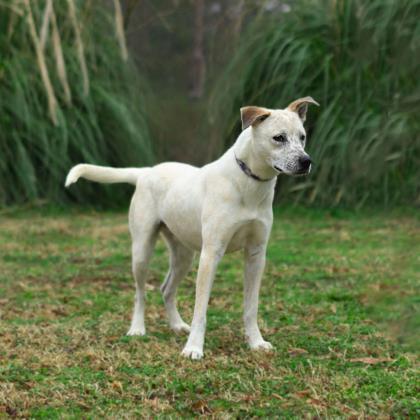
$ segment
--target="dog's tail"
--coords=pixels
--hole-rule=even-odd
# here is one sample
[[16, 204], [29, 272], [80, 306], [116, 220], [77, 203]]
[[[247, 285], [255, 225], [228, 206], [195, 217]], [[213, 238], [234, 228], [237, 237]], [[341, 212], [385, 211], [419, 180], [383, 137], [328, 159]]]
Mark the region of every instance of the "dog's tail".
[[80, 177], [101, 183], [128, 183], [136, 185], [139, 174], [142, 169], [140, 168], [118, 168], [106, 167], [88, 164], [78, 164], [72, 168], [68, 174], [65, 182], [65, 186], [68, 187], [72, 184], [78, 181]]

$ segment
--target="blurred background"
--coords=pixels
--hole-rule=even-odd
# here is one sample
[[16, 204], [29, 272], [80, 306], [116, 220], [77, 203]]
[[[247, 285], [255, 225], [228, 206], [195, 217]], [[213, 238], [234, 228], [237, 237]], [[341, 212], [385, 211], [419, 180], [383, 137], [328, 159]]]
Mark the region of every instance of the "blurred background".
[[201, 165], [215, 159], [234, 142], [240, 131], [239, 107], [246, 105], [284, 107], [295, 98], [310, 95], [320, 102], [321, 108], [310, 108], [307, 130], [309, 135], [308, 149], [316, 164], [310, 177], [295, 179], [279, 177], [277, 202], [321, 206], [418, 206], [420, 202], [418, 167], [420, 162], [420, 0], [123, 0], [1, 0], [0, 8], [0, 207], [27, 203], [56, 203], [81, 202], [98, 206], [125, 205], [132, 188], [115, 188], [84, 182], [69, 191], [63, 188], [65, 175], [72, 165], [82, 162], [116, 166], [142, 166], [172, 160]]

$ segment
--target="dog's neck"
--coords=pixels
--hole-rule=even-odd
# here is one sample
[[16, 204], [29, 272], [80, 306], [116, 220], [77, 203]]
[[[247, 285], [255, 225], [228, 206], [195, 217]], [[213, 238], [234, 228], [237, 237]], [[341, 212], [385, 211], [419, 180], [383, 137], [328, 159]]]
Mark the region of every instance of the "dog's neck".
[[261, 158], [255, 150], [254, 145], [252, 138], [251, 128], [250, 128], [243, 131], [238, 138], [232, 148], [236, 158], [244, 162], [251, 172], [259, 178], [265, 180], [274, 179], [278, 174], [274, 169], [265, 162], [263, 158]]

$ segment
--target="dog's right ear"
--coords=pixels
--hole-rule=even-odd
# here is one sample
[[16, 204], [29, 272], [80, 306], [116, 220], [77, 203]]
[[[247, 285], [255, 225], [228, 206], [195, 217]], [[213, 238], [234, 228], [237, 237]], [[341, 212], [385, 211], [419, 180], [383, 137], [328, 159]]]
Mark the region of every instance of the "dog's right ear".
[[270, 116], [271, 112], [267, 109], [255, 106], [248, 106], [240, 108], [242, 125], [242, 130], [244, 130], [250, 126], [254, 126], [260, 123]]

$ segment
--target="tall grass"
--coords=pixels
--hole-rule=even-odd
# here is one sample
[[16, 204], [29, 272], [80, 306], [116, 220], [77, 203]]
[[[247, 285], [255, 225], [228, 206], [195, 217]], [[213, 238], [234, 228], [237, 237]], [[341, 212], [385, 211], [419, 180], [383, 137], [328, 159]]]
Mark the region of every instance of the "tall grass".
[[[139, 77], [136, 69], [121, 49], [121, 30], [116, 34], [114, 11], [105, 7], [104, 2], [81, 1], [25, 1], [0, 2], [0, 206], [36, 199], [65, 200], [70, 196], [77, 200], [101, 202], [118, 199], [115, 189], [111, 191], [97, 185], [83, 184], [66, 193], [63, 187], [65, 174], [74, 163], [83, 162], [121, 166], [149, 164], [153, 159], [148, 125], [145, 119], [144, 101], [146, 85]], [[53, 6], [53, 14], [47, 10]]]
[[212, 108], [219, 126], [224, 123], [224, 148], [233, 141], [239, 131], [239, 106], [251, 104], [282, 108], [298, 97], [310, 95], [321, 103], [321, 109], [310, 109], [307, 125], [310, 139], [308, 148], [315, 162], [313, 173], [308, 178], [291, 180], [280, 176], [280, 190], [287, 201], [301, 201], [326, 205], [343, 204], [357, 206], [369, 203], [384, 204], [399, 203], [420, 205], [419, 177], [420, 153], [420, 0], [295, 0], [289, 13], [274, 13], [271, 17], [261, 16], [249, 25], [215, 91]]

